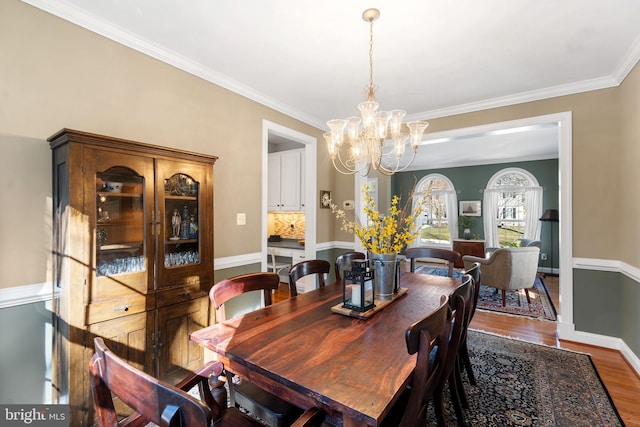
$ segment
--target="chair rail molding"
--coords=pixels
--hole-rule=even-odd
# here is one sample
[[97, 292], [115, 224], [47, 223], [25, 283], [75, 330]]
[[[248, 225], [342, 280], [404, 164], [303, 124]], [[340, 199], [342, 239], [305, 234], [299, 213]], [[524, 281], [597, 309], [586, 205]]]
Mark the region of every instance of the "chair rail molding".
[[591, 270], [615, 272], [623, 274], [640, 284], [640, 268], [633, 266], [622, 261], [615, 260], [584, 258], [573, 258], [573, 268], [576, 269]]
[[45, 301], [51, 301], [52, 297], [52, 283], [48, 282], [44, 283], [12, 287], [8, 288], [0, 289], [0, 309], [12, 307], [27, 304]]
[[249, 264], [258, 263], [262, 263], [262, 254], [259, 252], [255, 253], [251, 253], [226, 257], [214, 258], [214, 270], [219, 270], [236, 267], [241, 267]]

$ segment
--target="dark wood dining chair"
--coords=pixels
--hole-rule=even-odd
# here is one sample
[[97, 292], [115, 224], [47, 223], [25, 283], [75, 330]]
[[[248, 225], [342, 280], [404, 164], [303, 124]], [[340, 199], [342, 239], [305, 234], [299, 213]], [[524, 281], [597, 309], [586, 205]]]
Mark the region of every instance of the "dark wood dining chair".
[[428, 404], [432, 399], [440, 381], [448, 379], [442, 376], [446, 361], [452, 321], [452, 314], [447, 296], [442, 296], [439, 307], [425, 317], [411, 325], [406, 331], [405, 337], [408, 354], [417, 354], [416, 363], [411, 382], [403, 394], [382, 423], [382, 427], [414, 427], [424, 424]]
[[466, 336], [466, 332], [468, 327], [473, 299], [473, 282], [471, 276], [464, 275], [460, 286], [454, 291], [449, 300], [449, 304], [452, 314], [452, 330], [449, 339], [447, 356], [445, 362], [442, 373], [443, 377], [436, 388], [433, 399], [436, 416], [439, 426], [445, 424], [440, 424], [441, 419], [444, 423], [443, 398], [444, 384], [448, 383], [450, 392], [450, 396], [456, 416], [458, 426], [465, 427], [464, 418], [461, 406], [468, 407], [466, 398], [461, 378], [459, 360], [458, 356], [463, 336]]
[[[224, 369], [221, 362], [210, 362], [175, 386], [160, 381], [128, 364], [109, 349], [102, 338], [98, 337], [94, 339], [95, 352], [89, 364], [92, 391], [98, 427], [119, 427], [118, 414], [115, 409], [114, 396], [129, 407], [135, 412], [122, 421], [122, 425], [133, 426], [144, 426], [152, 422], [161, 427], [209, 427], [213, 425], [223, 427], [264, 427], [264, 424], [234, 408], [226, 408], [226, 397], [223, 382], [210, 379], [218, 377]], [[320, 426], [325, 414], [318, 408], [311, 408], [296, 420], [291, 427], [315, 427]], [[199, 400], [187, 392], [196, 386], [203, 401]], [[212, 393], [211, 384], [216, 390], [222, 393]]]
[[[286, 426], [302, 412], [300, 409], [267, 391], [244, 379], [238, 382], [234, 380], [234, 375], [225, 369], [229, 391], [230, 405], [241, 407], [265, 421], [272, 427]], [[262, 291], [265, 307], [272, 304], [272, 291], [278, 289], [280, 280], [278, 274], [271, 272], [262, 272], [236, 276], [216, 283], [211, 289], [209, 294], [212, 304], [216, 311], [216, 321], [223, 321], [227, 319], [225, 311], [225, 303], [242, 294], [253, 291]]]
[[[471, 310], [468, 321], [470, 323], [473, 318], [477, 307], [481, 282], [481, 273], [480, 264], [476, 262], [470, 268], [466, 270], [465, 274], [470, 275], [473, 283], [473, 301], [471, 305]], [[461, 346], [458, 354], [461, 367], [465, 369], [471, 385], [476, 385], [477, 383], [472, 367], [468, 350], [466, 329], [461, 340]], [[467, 406], [463, 395], [462, 394], [463, 402], [463, 406]]]
[[453, 278], [454, 264], [461, 261], [461, 257], [458, 252], [446, 249], [440, 248], [414, 247], [405, 249], [405, 257], [410, 260], [410, 271], [415, 273], [416, 265], [416, 259], [421, 258], [429, 258], [447, 261], [448, 265], [448, 276]]
[[289, 284], [290, 296], [294, 297], [298, 295], [296, 283], [299, 279], [307, 275], [316, 274], [318, 281], [318, 287], [322, 287], [325, 286], [324, 274], [329, 274], [331, 266], [329, 261], [317, 259], [315, 260], [307, 260], [294, 264], [289, 271]]
[[366, 255], [361, 252], [353, 251], [351, 252], [347, 252], [340, 255], [336, 258], [334, 266], [335, 268], [335, 275], [336, 281], [342, 280], [342, 272], [345, 266], [350, 265], [351, 262], [355, 260], [362, 260], [366, 259]]
[[[115, 409], [113, 395], [118, 398], [135, 412], [125, 420], [127, 425], [145, 425], [152, 422], [160, 426], [211, 426], [214, 419], [219, 426], [260, 427], [260, 423], [234, 408], [225, 409], [213, 396], [209, 387], [209, 375], [221, 375], [223, 365], [219, 362], [211, 362], [175, 387], [160, 381], [128, 364], [112, 352], [105, 344], [102, 338], [98, 337], [94, 339], [95, 352], [89, 364], [90, 377], [97, 423], [98, 427], [111, 427], [118, 426], [118, 415]], [[204, 403], [186, 392], [197, 385]]]

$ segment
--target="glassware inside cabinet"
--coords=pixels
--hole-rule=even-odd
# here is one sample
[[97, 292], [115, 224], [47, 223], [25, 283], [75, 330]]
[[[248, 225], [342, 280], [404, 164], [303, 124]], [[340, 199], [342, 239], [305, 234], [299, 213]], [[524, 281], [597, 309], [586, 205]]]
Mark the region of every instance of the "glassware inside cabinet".
[[199, 184], [188, 174], [175, 174], [165, 181], [165, 192], [164, 196], [166, 220], [164, 262], [164, 267], [176, 267], [185, 265], [196, 264], [200, 263], [199, 234], [199, 215], [198, 211], [199, 203]]
[[98, 173], [96, 177], [96, 272], [97, 276], [107, 276], [144, 271], [146, 269], [144, 239], [144, 207], [143, 203], [144, 191], [144, 178], [136, 174], [128, 168], [120, 167], [113, 167], [104, 172]]

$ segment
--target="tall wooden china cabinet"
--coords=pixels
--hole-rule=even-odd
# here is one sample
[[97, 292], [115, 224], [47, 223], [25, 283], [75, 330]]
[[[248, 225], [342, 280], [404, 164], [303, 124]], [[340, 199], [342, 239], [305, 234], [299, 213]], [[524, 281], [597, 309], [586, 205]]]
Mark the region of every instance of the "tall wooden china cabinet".
[[217, 157], [192, 153], [67, 129], [63, 129], [49, 138], [53, 156], [53, 213], [54, 291], [54, 327], [53, 383], [55, 402], [70, 404], [70, 425], [93, 425], [93, 408], [87, 366], [93, 351], [93, 337], [102, 336], [114, 351], [134, 365], [159, 378], [174, 383], [183, 378], [186, 371], [204, 364], [202, 349], [188, 341], [188, 334], [208, 324], [208, 293], [213, 281], [213, 167]]

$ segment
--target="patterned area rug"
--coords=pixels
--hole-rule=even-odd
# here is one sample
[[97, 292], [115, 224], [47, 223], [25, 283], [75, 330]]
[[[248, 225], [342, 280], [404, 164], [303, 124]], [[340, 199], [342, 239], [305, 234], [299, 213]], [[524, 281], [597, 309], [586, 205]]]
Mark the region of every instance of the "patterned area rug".
[[[542, 278], [537, 277], [534, 283], [534, 287], [529, 290], [531, 304], [528, 304], [524, 290], [514, 291], [507, 291], [506, 296], [506, 306], [502, 307], [502, 300], [501, 291], [485, 285], [481, 285], [477, 309], [486, 310], [549, 320], [553, 321], [557, 320], [557, 315], [555, 307], [550, 297], [547, 289]], [[426, 265], [416, 267], [416, 272], [436, 275], [445, 276], [449, 273], [446, 268]], [[461, 277], [462, 272], [457, 269], [454, 273], [454, 277]]]
[[[515, 340], [469, 329], [468, 343], [472, 365], [478, 386], [471, 386], [463, 373], [463, 381], [470, 409], [464, 410], [466, 425], [473, 426], [569, 426], [573, 427], [612, 426], [624, 426], [615, 407], [594, 366], [589, 355]], [[447, 388], [444, 396], [447, 425], [457, 425]], [[434, 406], [430, 404], [428, 415], [430, 425], [435, 425]]]

